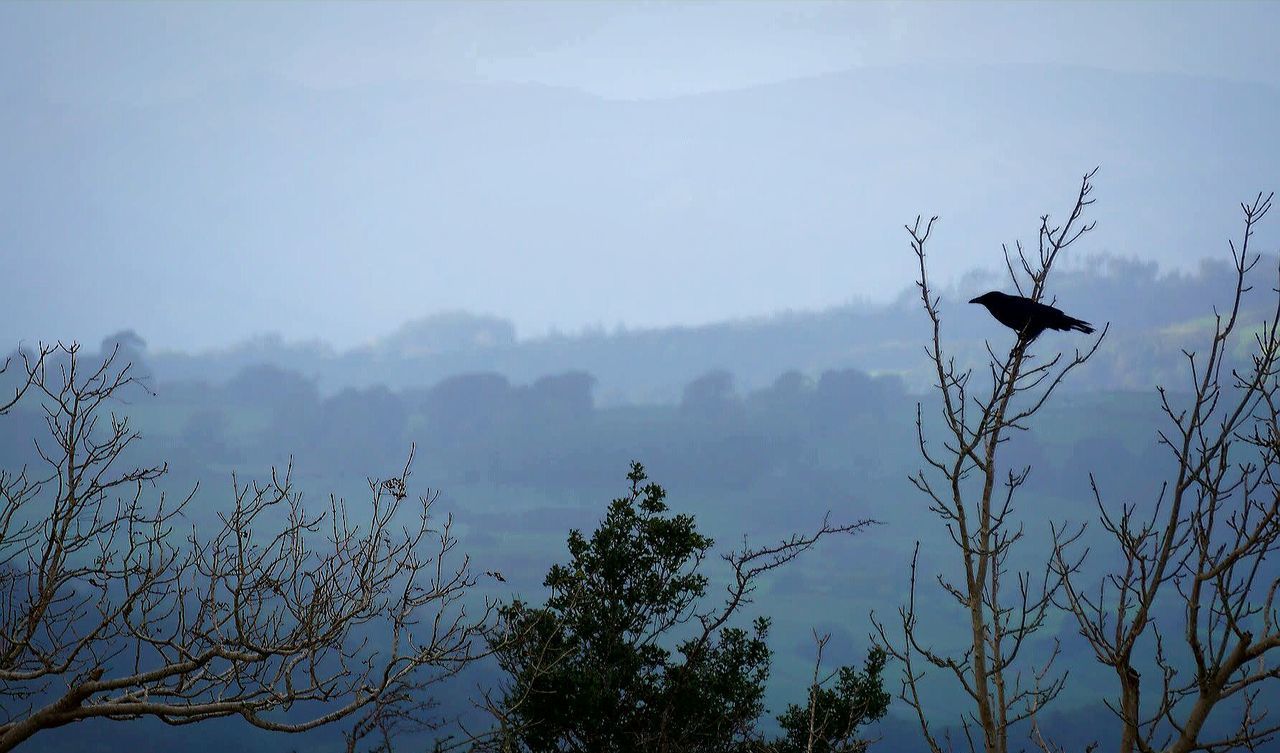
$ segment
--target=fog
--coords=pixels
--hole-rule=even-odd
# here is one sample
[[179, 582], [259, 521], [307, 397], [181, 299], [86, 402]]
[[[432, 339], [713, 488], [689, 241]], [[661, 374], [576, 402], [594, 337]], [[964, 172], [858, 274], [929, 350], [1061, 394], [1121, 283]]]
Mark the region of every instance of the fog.
[[[973, 701], [949, 672], [974, 672], [966, 609], [951, 603], [968, 576], [958, 541], [998, 528], [987, 599], [1044, 584], [1055, 535], [1076, 530], [1090, 589], [1128, 563], [1107, 530], [1133, 514], [1159, 528], [1174, 496], [1171, 579], [1149, 606], [1150, 628], [1134, 645], [1150, 705], [1169, 666], [1189, 687], [1147, 731], [1171, 735], [1199, 690], [1184, 621], [1207, 620], [1206, 634], [1280, 643], [1274, 618], [1279, 546], [1280, 216], [1259, 217], [1280, 180], [1280, 3], [506, 3], [0, 3], [0, 438], [0, 750], [393, 751], [443, 749], [546, 751], [656, 750], [644, 736], [574, 747], [578, 723], [613, 725], [632, 711], [694, 709], [675, 729], [736, 729], [732, 744], [671, 744], [680, 753], [797, 753], [784, 712], [810, 697], [817, 635], [829, 634], [825, 660], [868, 687], [877, 619], [894, 621], [920, 579], [920, 642], [960, 660], [931, 667], [918, 712], [899, 692], [904, 660], [891, 655], [882, 677], [887, 707], [860, 729], [875, 751], [927, 751], [918, 718], [957, 739]], [[379, 658], [451, 623], [456, 610], [543, 605], [544, 627], [585, 653], [521, 675], [516, 641], [496, 640], [497, 612], [470, 638], [485, 657], [429, 663], [391, 712], [387, 746], [357, 714], [291, 737], [257, 727], [294, 722], [378, 683]], [[1062, 750], [1114, 749], [1116, 676], [1055, 585], [1008, 674], [1039, 680], [1047, 656], [1070, 676], [1037, 724]], [[1017, 321], [968, 302], [989, 290], [1031, 293], [1047, 226], [1073, 223], [1042, 299], [1082, 321], [1029, 342]], [[596, 614], [635, 605], [636, 566], [683, 550], [652, 592], [688, 599], [665, 629], [589, 635]], [[394, 592], [439, 545], [465, 573], [446, 599], [397, 612]], [[1223, 677], [1269, 671], [1256, 707], [1226, 693], [1199, 739], [1233, 733], [1239, 711], [1275, 711], [1276, 666], [1259, 652]], [[561, 684], [539, 692], [571, 732], [539, 744], [508, 691], [544, 671]], [[733, 555], [818, 531], [823, 535], [754, 575], [732, 610]], [[1243, 564], [1218, 568], [1208, 619], [1190, 612], [1181, 595], [1191, 569], [1239, 544]], [[589, 650], [643, 647], [645, 687], [574, 696], [624, 664]], [[128, 706], [233, 699], [243, 692], [262, 705], [198, 718]], [[382, 549], [411, 531], [420, 494], [429, 536], [400, 561]], [[327, 671], [348, 685], [325, 700], [293, 695]], [[224, 652], [194, 670], [168, 671], [200, 641]], [[87, 677], [129, 674], [158, 673], [72, 696]], [[67, 640], [98, 620], [105, 623], [63, 666]], [[1008, 374], [1020, 374], [1000, 419], [989, 413]], [[965, 534], [950, 503], [986, 520]], [[388, 638], [389, 614], [423, 619]], [[923, 263], [911, 242], [934, 215]], [[345, 604], [385, 607], [341, 623]], [[637, 485], [635, 461], [669, 496]], [[990, 518], [993, 489], [1017, 503]], [[44, 715], [27, 743], [14, 721]], [[485, 698], [509, 714], [498, 737]], [[642, 626], [671, 605], [641, 603]], [[131, 592], [151, 572], [182, 574]], [[202, 618], [236, 613], [199, 636]], [[281, 560], [244, 575], [265, 551]], [[1247, 241], [1246, 279], [1232, 261]]]
[[1274, 5], [1056, 5], [800, 4], [690, 5], [434, 3], [374, 5], [5, 5], [2, 14], [0, 213], [7, 269], [0, 298], [4, 337], [97, 339], [121, 328], [135, 328], [158, 350], [205, 350], [269, 332], [346, 348], [387, 335], [407, 320], [456, 309], [509, 319], [522, 339], [592, 327], [691, 325], [862, 301], [885, 303], [911, 284], [912, 268], [901, 225], [919, 213], [940, 215], [936, 273], [945, 278], [1000, 265], [999, 244], [1033, 236], [1039, 214], [1058, 211], [1079, 173], [1101, 164], [1097, 234], [1089, 249], [1185, 269], [1218, 252], [1237, 199], [1268, 184], [1280, 163], [1273, 136], [1280, 62], [1269, 35], [1279, 15]]

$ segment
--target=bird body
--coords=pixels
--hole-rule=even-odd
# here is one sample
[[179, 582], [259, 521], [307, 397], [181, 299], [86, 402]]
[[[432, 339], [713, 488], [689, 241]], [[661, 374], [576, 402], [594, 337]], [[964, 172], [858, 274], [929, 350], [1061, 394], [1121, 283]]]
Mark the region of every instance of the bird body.
[[1039, 303], [1021, 296], [1010, 295], [997, 291], [991, 291], [973, 299], [968, 302], [984, 305], [997, 321], [1014, 330], [1028, 343], [1033, 342], [1046, 328], [1061, 331], [1077, 331], [1092, 335], [1094, 328], [1087, 322], [1071, 317], [1055, 307]]

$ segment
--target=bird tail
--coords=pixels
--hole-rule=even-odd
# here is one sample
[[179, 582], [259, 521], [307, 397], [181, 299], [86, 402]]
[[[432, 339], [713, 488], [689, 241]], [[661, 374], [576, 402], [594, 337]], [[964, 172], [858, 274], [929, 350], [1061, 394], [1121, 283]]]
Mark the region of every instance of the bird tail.
[[1087, 334], [1093, 334], [1095, 330], [1091, 324], [1082, 320], [1071, 318], [1069, 321], [1067, 329], [1070, 331], [1078, 331]]

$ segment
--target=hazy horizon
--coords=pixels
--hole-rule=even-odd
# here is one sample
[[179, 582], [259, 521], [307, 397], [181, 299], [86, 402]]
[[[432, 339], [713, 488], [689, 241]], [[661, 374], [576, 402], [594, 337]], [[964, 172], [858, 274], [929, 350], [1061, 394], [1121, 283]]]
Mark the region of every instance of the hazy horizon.
[[1280, 6], [1196, 4], [467, 4], [358, 5], [7, 5], [0, 7], [4, 157], [0, 209], [9, 271], [0, 287], [0, 338], [96, 340], [119, 329], [134, 328], [158, 349], [206, 351], [267, 333], [349, 349], [438, 312], [466, 311], [509, 319], [522, 339], [593, 328], [690, 326], [893, 299], [914, 279], [902, 225], [918, 213], [941, 214], [934, 265], [940, 281], [1000, 265], [1000, 243], [1033, 239], [1039, 214], [1063, 212], [1081, 174], [1098, 164], [1098, 230], [1078, 256], [1102, 254], [1156, 261], [1165, 269], [1188, 269], [1221, 253], [1239, 201], [1275, 183], [1280, 155], [1267, 130], [1280, 114], [1280, 55], [1266, 37], [1280, 19]]

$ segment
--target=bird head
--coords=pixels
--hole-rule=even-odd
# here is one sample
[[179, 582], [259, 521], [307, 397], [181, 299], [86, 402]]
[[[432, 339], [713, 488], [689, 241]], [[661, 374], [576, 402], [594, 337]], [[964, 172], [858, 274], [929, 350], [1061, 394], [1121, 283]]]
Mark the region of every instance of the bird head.
[[969, 301], [970, 304], [977, 304], [988, 305], [998, 300], [1004, 296], [1004, 294], [998, 291], [991, 291], [974, 298]]

